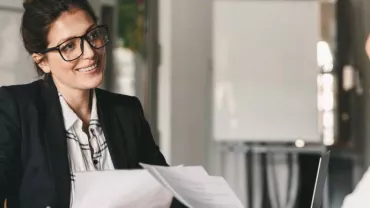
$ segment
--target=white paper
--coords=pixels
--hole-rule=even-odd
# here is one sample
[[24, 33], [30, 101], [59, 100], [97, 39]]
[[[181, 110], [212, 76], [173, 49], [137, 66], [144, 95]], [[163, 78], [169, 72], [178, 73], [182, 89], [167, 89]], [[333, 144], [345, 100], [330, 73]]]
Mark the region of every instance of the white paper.
[[201, 166], [189, 167], [182, 167], [174, 168], [141, 164], [143, 168], [147, 170], [165, 187], [182, 203], [190, 208], [235, 208], [244, 207], [224, 179], [220, 177], [209, 176], [205, 170]]
[[74, 208], [150, 208], [168, 208], [172, 201], [172, 194], [159, 183], [157, 181], [147, 170], [115, 170], [113, 171], [104, 171], [84, 172], [76, 173], [75, 184], [75, 191], [74, 200], [72, 206]]

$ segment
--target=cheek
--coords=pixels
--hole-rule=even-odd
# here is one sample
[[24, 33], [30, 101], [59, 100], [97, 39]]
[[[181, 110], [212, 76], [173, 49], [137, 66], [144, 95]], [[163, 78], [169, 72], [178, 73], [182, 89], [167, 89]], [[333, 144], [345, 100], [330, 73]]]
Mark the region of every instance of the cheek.
[[105, 48], [101, 49], [100, 49], [96, 51], [97, 54], [100, 62], [104, 64], [105, 64], [106, 58], [106, 53]]
[[101, 48], [103, 49], [99, 49], [95, 52], [98, 54], [99, 58], [105, 58], [106, 52], [105, 48]]
[[51, 72], [55, 74], [58, 74], [72, 72], [77, 63], [73, 62], [67, 62], [63, 60], [59, 53], [56, 53], [49, 57], [49, 64], [51, 68]]

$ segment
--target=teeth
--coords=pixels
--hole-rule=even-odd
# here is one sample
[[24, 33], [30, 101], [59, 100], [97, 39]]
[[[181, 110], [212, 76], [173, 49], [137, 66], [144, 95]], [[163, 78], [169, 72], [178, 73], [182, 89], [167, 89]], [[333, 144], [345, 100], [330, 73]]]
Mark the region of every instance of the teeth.
[[95, 64], [91, 66], [90, 67], [78, 69], [78, 71], [83, 72], [87, 72], [92, 70], [96, 68], [97, 66], [97, 64]]

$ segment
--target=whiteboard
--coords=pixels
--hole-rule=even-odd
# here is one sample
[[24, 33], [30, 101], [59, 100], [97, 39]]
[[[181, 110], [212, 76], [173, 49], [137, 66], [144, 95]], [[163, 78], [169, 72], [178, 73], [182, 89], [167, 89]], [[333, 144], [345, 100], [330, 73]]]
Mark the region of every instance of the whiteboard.
[[213, 99], [213, 138], [220, 141], [224, 141], [279, 142], [292, 142], [298, 139], [313, 143], [321, 142], [319, 130], [317, 99], [317, 76], [319, 72], [317, 62], [316, 47], [319, 40], [319, 4], [315, 1], [246, 1], [216, 0], [213, 5]]

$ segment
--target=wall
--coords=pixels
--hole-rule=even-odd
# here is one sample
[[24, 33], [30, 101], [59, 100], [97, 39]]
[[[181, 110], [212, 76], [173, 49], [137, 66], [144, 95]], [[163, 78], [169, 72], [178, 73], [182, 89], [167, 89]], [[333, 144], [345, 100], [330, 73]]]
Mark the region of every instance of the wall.
[[159, 126], [161, 146], [166, 157], [172, 165], [180, 164], [193, 165], [203, 165], [211, 169], [209, 158], [215, 158], [208, 152], [214, 152], [214, 145], [210, 140], [211, 104], [211, 46], [212, 0], [160, 0], [160, 16], [159, 20], [160, 30], [160, 42], [162, 51], [161, 56], [161, 65], [159, 71]]
[[1, 0], [0, 3], [0, 7], [6, 7], [18, 9], [23, 9], [22, 4], [23, 1], [21, 0]]
[[172, 0], [160, 0], [158, 8], [159, 12], [159, 18], [158, 16], [159, 26], [158, 32], [159, 37], [160, 51], [161, 53], [160, 58], [161, 58], [158, 71], [159, 71], [158, 80], [158, 123], [159, 139], [161, 150], [164, 155], [169, 163], [172, 163], [170, 155], [171, 153], [171, 109], [172, 111], [171, 102], [171, 73], [171, 41], [172, 43], [171, 34], [171, 15], [172, 13], [171, 8], [171, 4]]
[[21, 40], [20, 29], [21, 16], [23, 11], [22, 0], [0, 0], [0, 46], [0, 85], [9, 85], [28, 82], [33, 80], [37, 78], [37, 74], [32, 64], [32, 60], [24, 48]]

